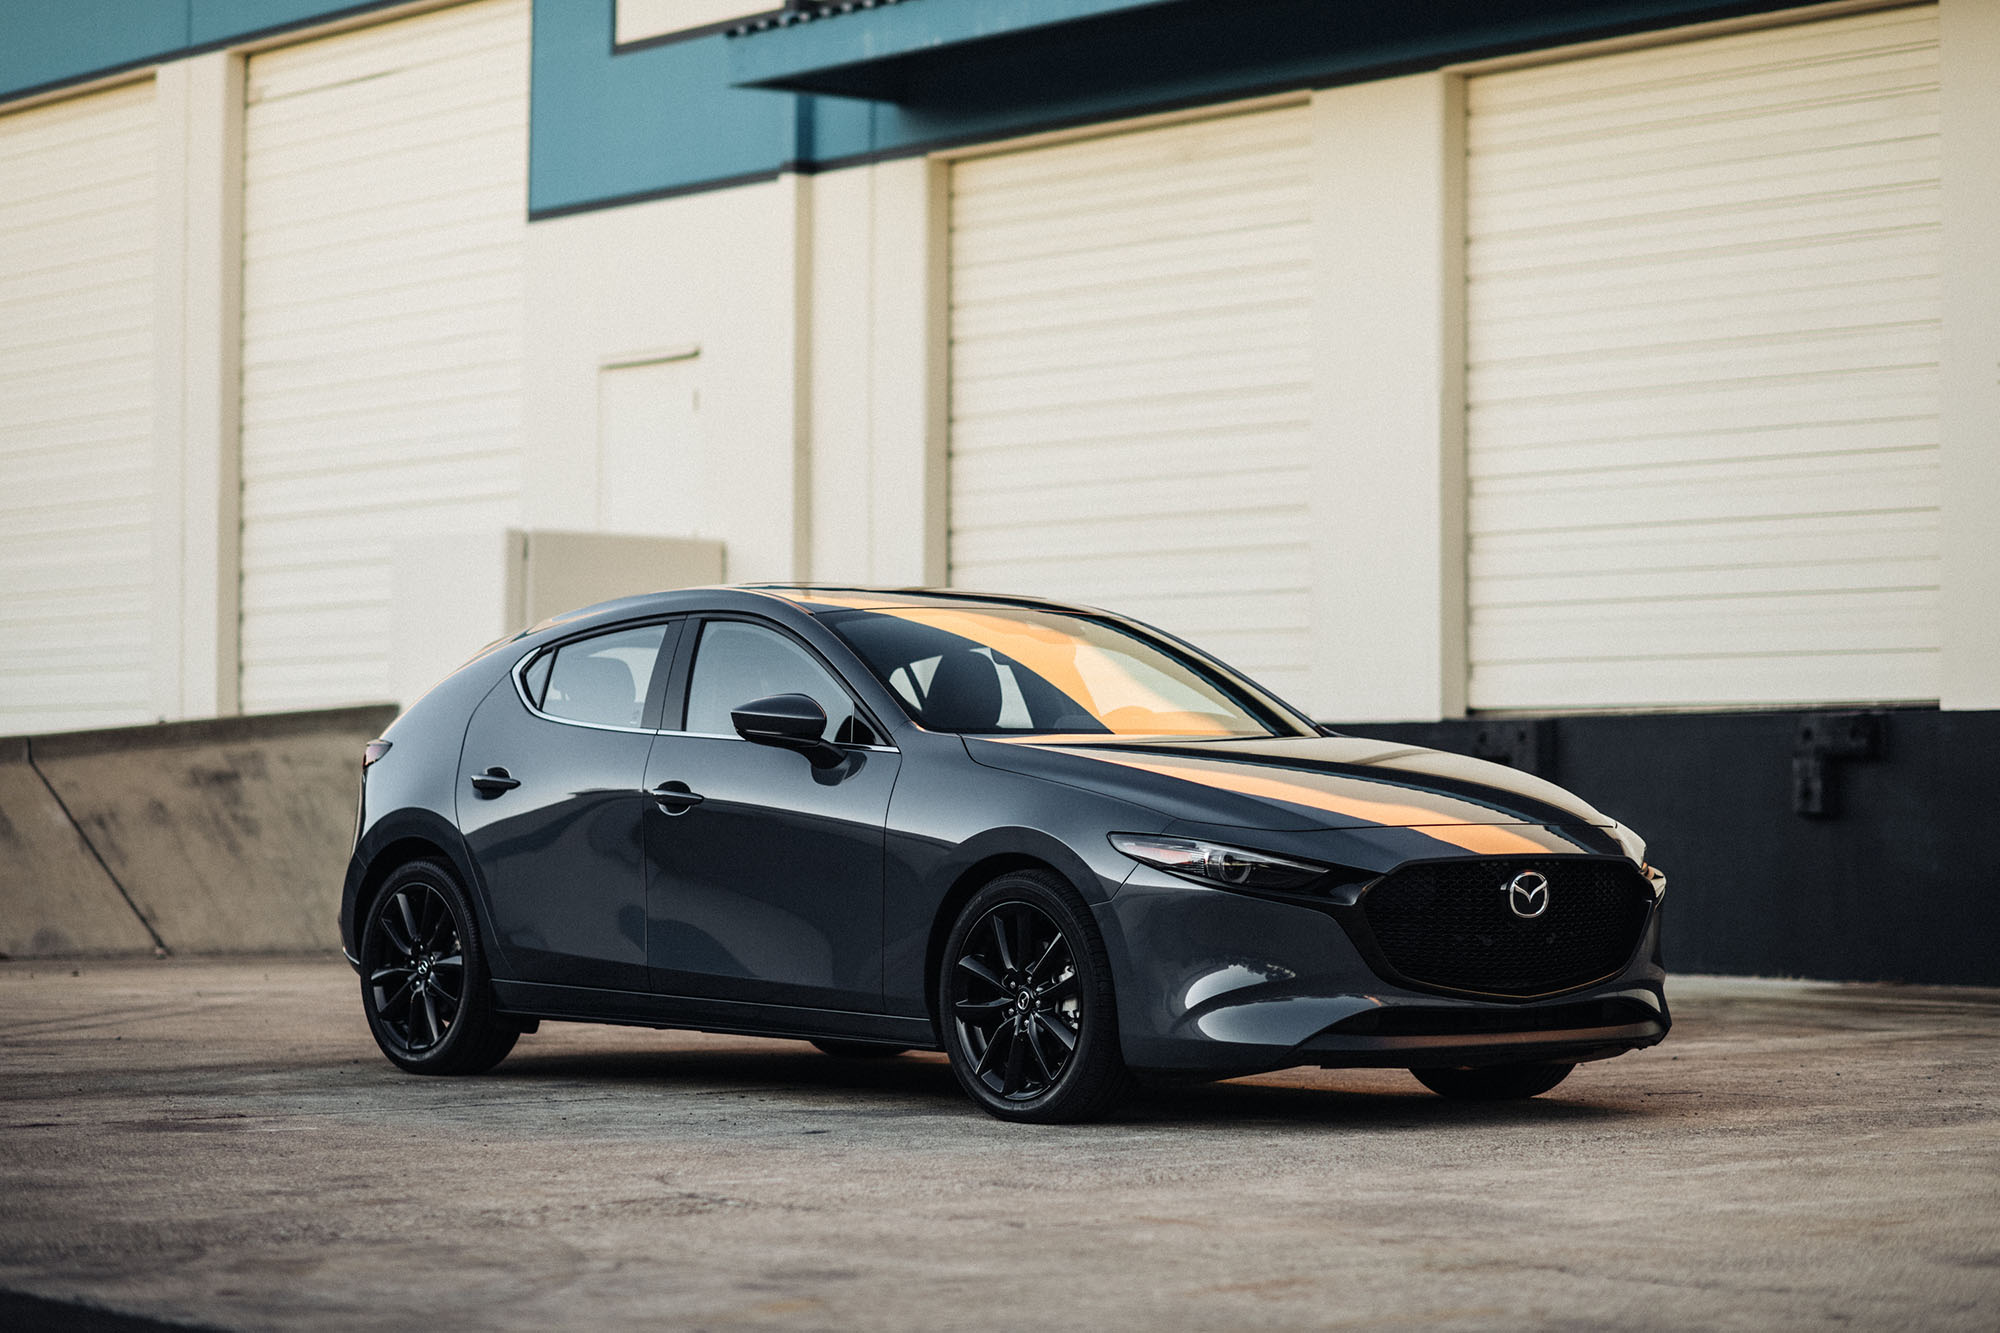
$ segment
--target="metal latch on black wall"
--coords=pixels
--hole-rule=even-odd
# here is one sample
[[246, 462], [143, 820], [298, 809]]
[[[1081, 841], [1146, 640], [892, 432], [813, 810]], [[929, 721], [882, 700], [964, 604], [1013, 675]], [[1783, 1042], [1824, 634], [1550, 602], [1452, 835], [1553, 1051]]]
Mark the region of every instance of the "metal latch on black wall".
[[1833, 760], [1869, 760], [1881, 757], [1882, 729], [1878, 714], [1813, 714], [1800, 718], [1792, 758], [1792, 808], [1797, 815], [1815, 818], [1830, 818], [1838, 816], [1838, 794]]
[[1543, 778], [1552, 778], [1555, 767], [1555, 731], [1553, 722], [1548, 719], [1482, 721], [1472, 732], [1469, 749], [1474, 758], [1500, 763]]

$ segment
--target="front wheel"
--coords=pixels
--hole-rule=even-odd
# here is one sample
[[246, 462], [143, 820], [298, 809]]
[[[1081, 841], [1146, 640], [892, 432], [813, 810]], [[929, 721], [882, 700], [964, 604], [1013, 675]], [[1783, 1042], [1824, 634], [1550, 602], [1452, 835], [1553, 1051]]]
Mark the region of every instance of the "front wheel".
[[469, 901], [449, 867], [440, 861], [420, 860], [403, 865], [390, 874], [368, 912], [360, 949], [362, 1001], [370, 1028], [385, 1056], [408, 1072], [427, 1074], [475, 1074], [491, 1068], [507, 1055], [521, 1034], [522, 1025], [493, 1013], [489, 980]]
[[970, 1098], [1000, 1119], [1036, 1123], [1078, 1122], [1103, 1116], [1124, 1092], [1129, 1078], [1120, 1052], [1109, 959], [1086, 907], [1066, 882], [1050, 872], [1026, 870], [1001, 875], [967, 902], [948, 937], [938, 984], [938, 1014], [952, 1068]]
[[1414, 1069], [1409, 1071], [1430, 1090], [1447, 1098], [1467, 1100], [1514, 1100], [1530, 1098], [1550, 1090], [1563, 1081], [1574, 1068], [1574, 1064], [1507, 1064], [1467, 1069]]

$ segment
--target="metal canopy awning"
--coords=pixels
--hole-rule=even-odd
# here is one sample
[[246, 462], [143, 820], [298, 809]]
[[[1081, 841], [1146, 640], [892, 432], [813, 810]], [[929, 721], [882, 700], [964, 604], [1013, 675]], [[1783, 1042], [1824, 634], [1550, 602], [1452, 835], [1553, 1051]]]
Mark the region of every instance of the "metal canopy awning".
[[927, 93], [941, 90], [949, 70], [971, 63], [982, 67], [1032, 59], [1055, 43], [1100, 40], [1114, 30], [1130, 39], [1139, 35], [1131, 23], [1144, 11], [1189, 8], [1195, 0], [980, 0], [976, 3], [950, 3], [943, 0], [838, 0], [794, 7], [744, 24], [730, 32], [731, 82], [737, 86], [895, 102], [928, 100]]
[[1453, 61], [1802, 4], [1805, 0], [829, 0], [792, 6], [732, 29], [728, 45], [732, 85], [964, 111], [1079, 98], [1134, 86], [1168, 89], [1184, 100], [1414, 71]]

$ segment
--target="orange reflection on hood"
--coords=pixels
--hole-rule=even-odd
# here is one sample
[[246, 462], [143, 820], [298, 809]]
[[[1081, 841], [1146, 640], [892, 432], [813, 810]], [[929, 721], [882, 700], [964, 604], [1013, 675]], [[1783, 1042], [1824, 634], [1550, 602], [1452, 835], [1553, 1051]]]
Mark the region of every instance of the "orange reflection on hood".
[[1419, 828], [1427, 835], [1481, 855], [1537, 854], [1551, 850], [1545, 843], [1506, 826], [1449, 821], [1449, 816], [1435, 808], [1337, 795], [1319, 788], [1232, 766], [1182, 763], [1155, 757], [1140, 758], [1098, 751], [1066, 751], [1237, 794], [1272, 799], [1390, 827]]

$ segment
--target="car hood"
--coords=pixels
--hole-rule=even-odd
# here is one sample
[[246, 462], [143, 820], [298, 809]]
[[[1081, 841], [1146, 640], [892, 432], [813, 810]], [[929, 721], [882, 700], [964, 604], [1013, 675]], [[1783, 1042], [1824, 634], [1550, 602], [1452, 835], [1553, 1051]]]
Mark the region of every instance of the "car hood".
[[1250, 738], [1207, 740], [1066, 735], [1013, 738], [966, 737], [967, 752], [980, 764], [1104, 792], [1183, 820], [1212, 824], [1290, 830], [1378, 828], [1615, 827], [1615, 822], [1557, 785], [1506, 766], [1430, 749], [1352, 737]]

